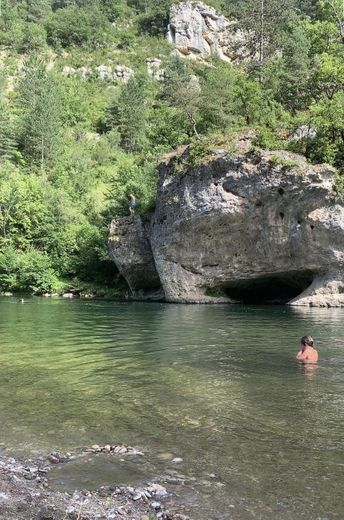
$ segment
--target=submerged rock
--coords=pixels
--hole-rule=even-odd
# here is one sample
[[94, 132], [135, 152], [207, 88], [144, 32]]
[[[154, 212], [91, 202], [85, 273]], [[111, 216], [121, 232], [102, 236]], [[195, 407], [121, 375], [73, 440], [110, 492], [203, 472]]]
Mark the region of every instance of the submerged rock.
[[344, 208], [334, 189], [334, 169], [327, 165], [309, 165], [302, 156], [286, 152], [261, 151], [253, 153], [216, 156], [205, 163], [182, 174], [175, 170], [174, 161], [162, 166], [155, 213], [148, 228], [137, 216], [115, 221], [110, 236], [110, 248], [113, 258], [132, 289], [144, 288], [157, 287], [160, 278], [167, 302], [208, 303], [218, 302], [287, 303], [294, 305], [329, 306], [344, 306]]

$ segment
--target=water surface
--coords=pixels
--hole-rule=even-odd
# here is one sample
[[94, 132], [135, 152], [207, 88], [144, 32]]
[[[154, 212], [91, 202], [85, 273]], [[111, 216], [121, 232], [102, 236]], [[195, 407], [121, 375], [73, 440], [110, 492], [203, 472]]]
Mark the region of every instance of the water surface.
[[[25, 454], [74, 449], [81, 446], [121, 442], [138, 447], [147, 454], [143, 459], [121, 461], [103, 456], [92, 460], [59, 466], [52, 478], [59, 487], [95, 486], [146, 480], [155, 474], [182, 479], [187, 483], [183, 486], [167, 485], [180, 499], [189, 503], [193, 517], [202, 520], [217, 518], [241, 520], [317, 519], [344, 519], [344, 501], [342, 494], [344, 470], [344, 343], [336, 340], [344, 338], [344, 309], [290, 309], [285, 307], [195, 306], [29, 298], [22, 305], [14, 298], [0, 298], [0, 441], [7, 449], [22, 450]], [[294, 360], [300, 336], [310, 334], [316, 338], [321, 360], [318, 367], [306, 371]], [[173, 457], [183, 457], [183, 462], [177, 465], [170, 462]]]

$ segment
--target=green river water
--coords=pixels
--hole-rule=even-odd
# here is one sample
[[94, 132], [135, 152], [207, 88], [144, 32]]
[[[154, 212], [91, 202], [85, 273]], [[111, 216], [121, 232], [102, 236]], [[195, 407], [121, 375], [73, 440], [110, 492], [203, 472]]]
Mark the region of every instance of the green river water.
[[[282, 306], [260, 307], [149, 304], [39, 298], [27, 298], [22, 305], [14, 298], [0, 298], [0, 444], [6, 451], [31, 456], [56, 450], [71, 451], [82, 446], [122, 443], [140, 448], [146, 456], [123, 459], [104, 455], [59, 465], [51, 474], [52, 485], [62, 489], [145, 482], [157, 475], [177, 501], [187, 504], [193, 519], [274, 520], [331, 520], [344, 518], [344, 309], [292, 309]], [[300, 337], [306, 334], [314, 335], [320, 356], [320, 365], [307, 371], [294, 360]], [[184, 459], [179, 465], [170, 461], [175, 457]]]

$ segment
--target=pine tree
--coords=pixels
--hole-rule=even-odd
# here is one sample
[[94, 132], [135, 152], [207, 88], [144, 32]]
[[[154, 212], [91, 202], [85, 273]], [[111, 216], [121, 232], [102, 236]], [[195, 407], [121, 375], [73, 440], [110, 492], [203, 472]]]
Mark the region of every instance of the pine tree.
[[49, 14], [51, 12], [51, 8], [50, 4], [48, 0], [27, 0], [27, 20], [31, 22], [39, 23], [45, 19]]
[[13, 124], [7, 107], [5, 102], [1, 101], [0, 104], [0, 162], [2, 163], [8, 160], [13, 160], [16, 154], [17, 146]]
[[109, 128], [115, 128], [119, 131], [121, 138], [121, 145], [125, 150], [132, 151], [140, 149], [144, 141], [145, 127], [145, 115], [146, 111], [145, 102], [145, 95], [144, 82], [139, 78], [130, 78], [128, 82], [122, 86], [120, 94], [117, 100], [111, 104], [108, 110], [108, 117], [107, 119]]
[[22, 110], [22, 129], [20, 142], [23, 150], [33, 162], [42, 166], [48, 163], [52, 163], [56, 155], [60, 142], [62, 109], [60, 96], [57, 84], [53, 75], [46, 71], [44, 64], [34, 59], [29, 59], [24, 68], [25, 73], [20, 86], [20, 90], [19, 99]]
[[237, 0], [234, 4], [234, 15], [238, 16], [241, 24], [251, 31], [251, 35], [252, 53], [256, 55], [261, 66], [265, 59], [274, 54], [281, 46], [283, 32], [287, 31], [290, 24], [295, 17], [296, 11], [296, 0]]

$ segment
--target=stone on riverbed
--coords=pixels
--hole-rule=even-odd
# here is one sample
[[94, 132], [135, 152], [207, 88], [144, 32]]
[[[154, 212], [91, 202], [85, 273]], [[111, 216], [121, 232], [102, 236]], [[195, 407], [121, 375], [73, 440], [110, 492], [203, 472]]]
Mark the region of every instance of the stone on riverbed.
[[184, 462], [183, 461], [183, 459], [179, 457], [175, 457], [171, 462], [176, 464]]
[[126, 454], [127, 455], [134, 455], [143, 456], [144, 453], [130, 446], [128, 447], [121, 445], [112, 445], [108, 444], [104, 446], [102, 446], [95, 444], [90, 447], [84, 449], [84, 453], [104, 453], [122, 455]]

